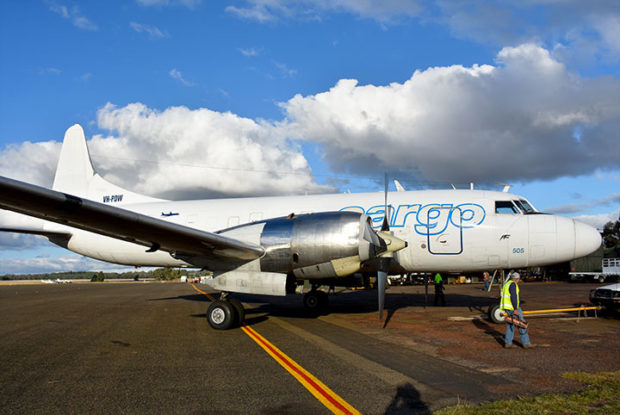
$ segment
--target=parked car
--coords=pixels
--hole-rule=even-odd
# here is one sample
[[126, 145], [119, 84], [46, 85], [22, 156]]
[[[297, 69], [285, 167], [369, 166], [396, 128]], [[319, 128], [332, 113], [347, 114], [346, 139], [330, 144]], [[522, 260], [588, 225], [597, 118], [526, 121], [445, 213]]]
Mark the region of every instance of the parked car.
[[600, 305], [610, 310], [620, 311], [620, 283], [617, 283], [609, 285], [603, 286], [596, 289], [590, 291], [590, 300], [593, 304]]

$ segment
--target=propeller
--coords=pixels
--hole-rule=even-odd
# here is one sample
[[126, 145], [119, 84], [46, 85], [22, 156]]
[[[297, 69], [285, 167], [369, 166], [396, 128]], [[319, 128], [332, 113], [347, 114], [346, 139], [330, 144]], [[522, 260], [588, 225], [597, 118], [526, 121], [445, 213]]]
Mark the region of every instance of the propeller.
[[407, 242], [395, 237], [389, 228], [389, 224], [390, 208], [388, 204], [388, 176], [386, 171], [384, 179], [384, 217], [380, 232], [377, 233], [384, 244], [385, 242], [385, 251], [378, 255], [377, 277], [378, 299], [379, 320], [383, 320], [383, 313], [385, 301], [385, 296], [388, 274], [393, 257], [393, 253], [407, 246]]
[[388, 202], [388, 190], [387, 173], [385, 174], [384, 207], [384, 217], [380, 232], [376, 231], [372, 228], [371, 219], [364, 214], [361, 219], [363, 222], [363, 232], [360, 234], [359, 257], [360, 262], [364, 263], [369, 262], [376, 266], [377, 272], [378, 303], [379, 319], [383, 320], [383, 313], [388, 274], [393, 257], [393, 253], [407, 247], [407, 242], [395, 236], [389, 229], [389, 218], [390, 212]]

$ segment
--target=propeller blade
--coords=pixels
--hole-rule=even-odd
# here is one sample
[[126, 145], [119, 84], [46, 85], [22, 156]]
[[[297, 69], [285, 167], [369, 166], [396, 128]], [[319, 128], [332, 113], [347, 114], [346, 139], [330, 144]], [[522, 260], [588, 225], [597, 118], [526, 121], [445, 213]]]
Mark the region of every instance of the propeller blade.
[[384, 270], [379, 270], [377, 274], [378, 292], [378, 300], [379, 320], [383, 320], [383, 314], [385, 299], [385, 295], [387, 280], [387, 272], [383, 271]]
[[388, 196], [388, 176], [387, 172], [385, 172], [384, 179], [384, 219], [382, 224], [381, 231], [389, 231], [389, 218]]
[[377, 276], [378, 300], [379, 320], [383, 320], [383, 313], [385, 302], [385, 296], [389, 269], [390, 267], [391, 257], [379, 257]]

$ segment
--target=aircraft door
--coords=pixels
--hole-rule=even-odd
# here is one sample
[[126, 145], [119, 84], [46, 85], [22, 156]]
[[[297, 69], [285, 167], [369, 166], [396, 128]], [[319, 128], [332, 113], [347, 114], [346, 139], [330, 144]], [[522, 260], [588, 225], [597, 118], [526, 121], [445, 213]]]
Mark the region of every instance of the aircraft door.
[[429, 208], [426, 215], [427, 241], [428, 249], [431, 254], [440, 255], [457, 255], [463, 253], [462, 232], [462, 213], [460, 208], [449, 206], [441, 206], [437, 205]]

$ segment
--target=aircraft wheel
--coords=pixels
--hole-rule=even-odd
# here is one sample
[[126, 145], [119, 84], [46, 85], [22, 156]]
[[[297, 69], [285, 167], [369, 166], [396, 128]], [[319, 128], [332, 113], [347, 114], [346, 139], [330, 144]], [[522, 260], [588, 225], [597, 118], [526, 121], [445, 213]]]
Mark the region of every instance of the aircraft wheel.
[[324, 291], [318, 290], [312, 290], [304, 295], [303, 303], [305, 308], [312, 313], [316, 314], [320, 314], [327, 307], [328, 303], [328, 299], [327, 295]]
[[244, 325], [243, 324], [245, 320], [245, 312], [244, 308], [242, 304], [239, 300], [233, 298], [228, 300], [235, 310], [236, 318], [235, 324], [238, 326]]
[[489, 308], [488, 313], [489, 320], [493, 322], [494, 323], [499, 324], [504, 322], [504, 316], [503, 312], [501, 312], [499, 304], [495, 304]]
[[212, 328], [220, 330], [225, 330], [231, 327], [235, 323], [236, 317], [236, 310], [230, 302], [225, 300], [219, 300], [214, 302], [208, 307], [206, 315], [209, 323]]

